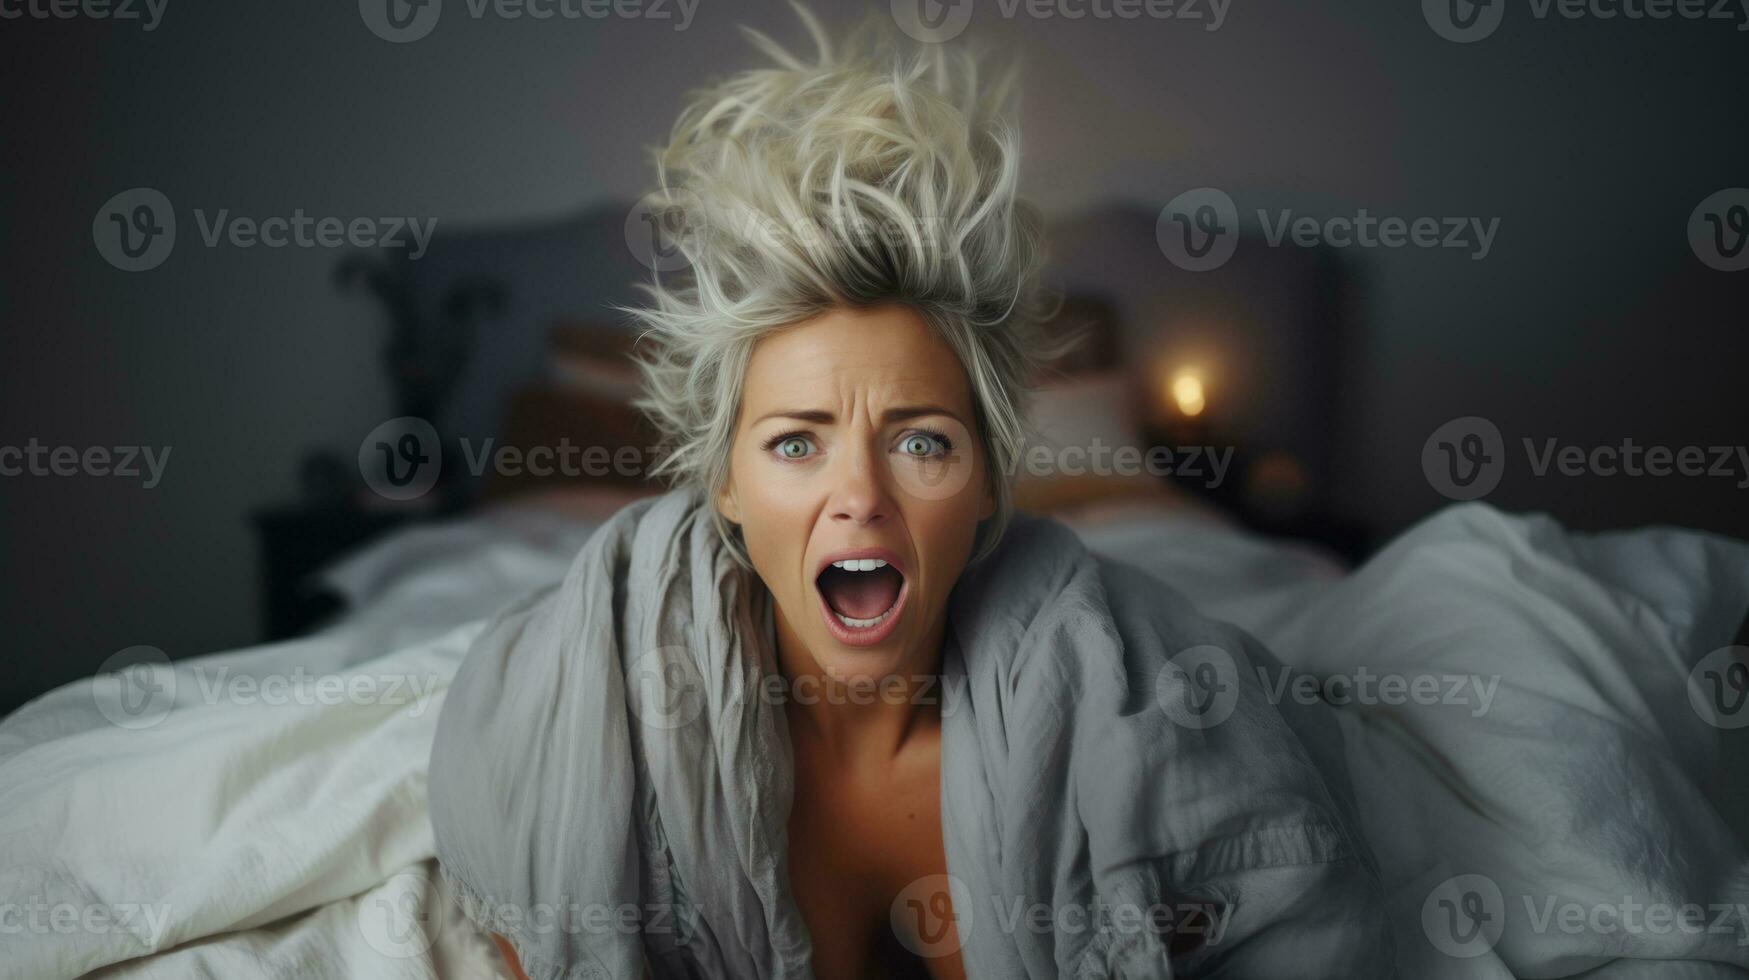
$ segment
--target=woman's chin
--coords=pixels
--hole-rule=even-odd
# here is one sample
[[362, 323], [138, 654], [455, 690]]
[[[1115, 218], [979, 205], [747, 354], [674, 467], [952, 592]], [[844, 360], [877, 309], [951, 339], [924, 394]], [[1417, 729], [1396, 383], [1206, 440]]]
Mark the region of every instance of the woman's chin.
[[880, 647], [847, 647], [829, 640], [821, 649], [813, 650], [814, 658], [823, 673], [835, 681], [855, 687], [876, 685], [888, 678], [903, 671], [905, 661], [904, 650], [896, 643], [884, 644]]

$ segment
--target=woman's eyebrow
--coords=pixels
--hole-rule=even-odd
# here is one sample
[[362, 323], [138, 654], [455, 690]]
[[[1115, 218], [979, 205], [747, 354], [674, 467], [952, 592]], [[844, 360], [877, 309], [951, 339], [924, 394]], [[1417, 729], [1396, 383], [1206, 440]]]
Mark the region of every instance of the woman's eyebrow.
[[817, 424], [831, 424], [836, 418], [831, 412], [822, 410], [792, 409], [780, 409], [766, 414], [754, 421], [755, 425], [774, 418], [787, 418]]
[[[965, 424], [956, 413], [937, 405], [916, 405], [891, 407], [882, 414], [882, 425], [932, 415], [943, 415]], [[753, 424], [758, 424], [770, 419], [784, 418], [825, 425], [834, 423], [836, 418], [832, 412], [818, 409], [780, 409], [761, 416]]]
[[943, 407], [933, 405], [897, 406], [885, 411], [882, 416], [883, 425], [915, 418], [934, 415], [939, 415], [954, 419], [964, 425], [965, 423], [957, 414]]

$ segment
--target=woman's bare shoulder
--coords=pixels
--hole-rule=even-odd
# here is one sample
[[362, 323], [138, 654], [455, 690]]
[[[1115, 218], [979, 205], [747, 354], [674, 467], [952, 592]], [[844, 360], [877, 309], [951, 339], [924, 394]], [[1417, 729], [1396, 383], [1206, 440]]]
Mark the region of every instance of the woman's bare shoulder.
[[519, 960], [509, 942], [499, 934], [493, 933], [491, 937], [498, 950], [503, 957], [508, 968], [510, 977], [514, 980], [529, 980], [521, 968]]

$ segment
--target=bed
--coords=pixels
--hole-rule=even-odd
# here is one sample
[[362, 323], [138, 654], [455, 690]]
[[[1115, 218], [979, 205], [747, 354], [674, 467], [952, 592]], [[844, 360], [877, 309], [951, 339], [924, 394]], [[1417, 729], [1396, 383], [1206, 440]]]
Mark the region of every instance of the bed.
[[[1509, 917], [1500, 943], [1476, 958], [1451, 958], [1423, 937], [1422, 909], [1445, 881], [1488, 880], [1508, 896], [1541, 891], [1580, 903], [1617, 893], [1720, 908], [1749, 902], [1743, 831], [1707, 793], [1727, 778], [1721, 735], [1691, 704], [1691, 682], [1712, 650], [1728, 649], [1749, 596], [1749, 546], [1685, 531], [1653, 530], [1594, 536], [1567, 534], [1547, 520], [1463, 504], [1429, 519], [1352, 572], [1321, 551], [1251, 535], [1217, 516], [1158, 501], [1130, 500], [1087, 510], [1070, 522], [1094, 548], [1145, 568], [1213, 613], [1251, 630], [1295, 668], [1325, 678], [1358, 663], [1407, 675], [1486, 679], [1442, 703], [1358, 703], [1339, 708], [1367, 832], [1384, 866], [1415, 976], [1638, 976], [1653, 948], [1535, 929]], [[328, 584], [348, 597], [353, 612], [325, 630], [295, 641], [174, 663], [144, 663], [51, 692], [0, 723], [0, 893], [46, 909], [118, 909], [109, 921], [0, 933], [8, 975], [129, 977], [498, 976], [497, 953], [440, 892], [422, 794], [429, 741], [446, 684], [486, 614], [511, 596], [558, 581], [582, 539], [624, 498], [621, 492], [524, 499], [463, 518], [397, 532], [328, 569]], [[1665, 937], [1664, 956], [1710, 956], [1656, 975], [1728, 976], [1749, 965], [1749, 923], [1731, 918], [1714, 935]], [[322, 678], [347, 678], [355, 695], [323, 696]]]

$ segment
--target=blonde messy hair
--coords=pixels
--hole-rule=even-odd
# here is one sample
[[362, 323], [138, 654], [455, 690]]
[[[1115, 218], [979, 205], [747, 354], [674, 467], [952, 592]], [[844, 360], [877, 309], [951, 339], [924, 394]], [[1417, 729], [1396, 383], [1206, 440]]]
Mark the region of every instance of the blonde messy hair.
[[[818, 50], [812, 61], [796, 57], [761, 32], [743, 29], [774, 65], [738, 73], [695, 93], [655, 157], [660, 188], [647, 198], [685, 260], [683, 271], [643, 286], [650, 305], [626, 310], [641, 324], [645, 397], [638, 402], [664, 438], [656, 473], [714, 494], [726, 480], [744, 373], [754, 343], [770, 332], [839, 306], [906, 305], [938, 328], [967, 371], [996, 504], [976, 557], [992, 549], [1012, 511], [1011, 476], [1024, 445], [1024, 392], [1040, 361], [1042, 224], [1036, 210], [1017, 196], [1019, 135], [1007, 117], [1014, 98], [1014, 71], [985, 80], [973, 52], [907, 43], [872, 15], [836, 50], [810, 11], [796, 6]], [[718, 528], [739, 559], [747, 560], [734, 528], [718, 516]]]

